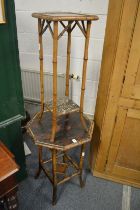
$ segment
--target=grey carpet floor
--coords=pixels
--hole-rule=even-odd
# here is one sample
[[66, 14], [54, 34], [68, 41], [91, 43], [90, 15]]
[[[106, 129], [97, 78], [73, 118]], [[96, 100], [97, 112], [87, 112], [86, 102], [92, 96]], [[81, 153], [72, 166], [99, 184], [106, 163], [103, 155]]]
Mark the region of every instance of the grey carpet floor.
[[[19, 210], [52, 210], [50, 209], [57, 210], [62, 210], [60, 209], [67, 210], [122, 210], [122, 197], [123, 185], [112, 182], [94, 177], [91, 175], [88, 164], [88, 159], [89, 145], [87, 146], [86, 153], [86, 157], [84, 163], [84, 178], [86, 181], [85, 187], [81, 189], [79, 185], [79, 180], [77, 176], [66, 183], [58, 187], [58, 191], [57, 202], [56, 206], [52, 206], [51, 202], [52, 192], [52, 187], [50, 183], [43, 172], [42, 172], [40, 176], [37, 180], [33, 179], [37, 169], [37, 148], [33, 143], [30, 137], [25, 133], [23, 137], [25, 142], [26, 142], [32, 153], [32, 154], [26, 157], [26, 161], [28, 174], [28, 178], [21, 183], [19, 187], [18, 197], [19, 201]], [[132, 189], [131, 204], [131, 210], [140, 210], [140, 190], [134, 188]], [[36, 105], [26, 104], [26, 109], [30, 112], [31, 116], [40, 108]], [[77, 161], [79, 156], [79, 148], [78, 148], [71, 151], [71, 156], [72, 154]], [[48, 156], [49, 154], [44, 150], [43, 154]]]

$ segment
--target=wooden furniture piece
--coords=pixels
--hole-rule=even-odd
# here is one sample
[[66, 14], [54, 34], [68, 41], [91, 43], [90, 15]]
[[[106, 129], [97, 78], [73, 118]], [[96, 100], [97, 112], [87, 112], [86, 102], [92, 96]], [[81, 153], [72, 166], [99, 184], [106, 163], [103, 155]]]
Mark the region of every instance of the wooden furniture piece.
[[[43, 47], [42, 36], [48, 28], [53, 38], [53, 100], [45, 105], [48, 111], [52, 112], [52, 132], [50, 140], [53, 143], [55, 138], [57, 127], [57, 116], [70, 113], [74, 111], [80, 111], [80, 118], [84, 128], [88, 132], [86, 124], [83, 115], [83, 108], [85, 88], [86, 77], [86, 73], [88, 57], [88, 50], [90, 33], [91, 23], [93, 21], [98, 20], [98, 17], [94, 15], [81, 14], [71, 13], [56, 13], [50, 12], [52, 13], [33, 13], [32, 16], [38, 19], [38, 25], [39, 47], [40, 69], [40, 80], [41, 102], [41, 110], [37, 117], [41, 120], [44, 112], [45, 107], [44, 96], [44, 90], [43, 67]], [[69, 95], [70, 62], [71, 42], [71, 36], [72, 32], [77, 25], [85, 37], [85, 44], [83, 64], [83, 68], [82, 83], [81, 90], [80, 107], [76, 104], [70, 100]], [[67, 50], [66, 79], [66, 83], [65, 98], [60, 100], [57, 97], [57, 63], [58, 45], [58, 41], [66, 31], [68, 34]], [[58, 28], [59, 24], [64, 28], [60, 33]], [[53, 30], [51, 25], [51, 24], [53, 24]]]
[[[32, 120], [28, 123], [27, 128], [29, 133], [38, 147], [39, 151], [39, 169], [36, 177], [38, 177], [42, 169], [51, 182], [53, 186], [53, 196], [52, 203], [55, 204], [56, 202], [57, 185], [61, 184], [75, 176], [80, 176], [80, 183], [83, 187], [82, 173], [84, 153], [85, 144], [91, 140], [91, 134], [93, 130], [93, 120], [90, 121], [83, 113], [83, 107], [85, 87], [86, 77], [86, 73], [88, 57], [88, 49], [90, 32], [91, 22], [98, 19], [98, 17], [93, 15], [87, 15], [71, 13], [33, 13], [32, 16], [38, 19], [39, 50], [40, 66], [40, 80], [41, 102], [41, 108], [40, 112], [35, 115]], [[69, 79], [76, 76], [70, 76], [70, 63], [71, 41], [71, 34], [73, 30], [77, 25], [85, 37], [85, 44], [83, 66], [83, 71], [81, 92], [80, 107], [72, 101], [69, 97]], [[44, 97], [44, 90], [43, 67], [43, 49], [42, 36], [48, 28], [53, 38], [53, 100], [45, 104]], [[65, 97], [61, 99], [57, 99], [57, 61], [58, 41], [61, 37], [66, 31], [68, 32], [67, 53], [66, 76], [66, 84]], [[67, 151], [78, 146], [81, 146], [80, 160], [78, 165], [67, 153]], [[42, 156], [42, 147], [48, 148], [52, 154], [52, 158], [49, 160], [44, 160]], [[50, 162], [52, 160], [52, 175], [45, 166], [46, 163]], [[64, 29], [59, 33], [58, 27], [59, 23]], [[74, 171], [69, 174], [69, 167], [73, 167]], [[61, 160], [57, 161], [59, 158], [59, 156], [63, 157]], [[53, 24], [53, 28], [52, 30], [51, 24]]]
[[7, 203], [7, 207], [9, 210], [13, 209], [12, 210], [18, 209], [17, 197], [16, 194], [18, 186], [17, 182], [16, 181], [15, 175], [16, 173], [19, 169], [18, 165], [15, 163], [13, 154], [6, 148], [2, 142], [0, 142], [0, 201], [2, 200]]
[[94, 175], [100, 177], [127, 184], [138, 187], [140, 187], [140, 1], [134, 0], [133, 2], [130, 0], [127, 1], [123, 0], [116, 1], [110, 0], [106, 31], [100, 80], [95, 115], [95, 124], [91, 146], [91, 166]]

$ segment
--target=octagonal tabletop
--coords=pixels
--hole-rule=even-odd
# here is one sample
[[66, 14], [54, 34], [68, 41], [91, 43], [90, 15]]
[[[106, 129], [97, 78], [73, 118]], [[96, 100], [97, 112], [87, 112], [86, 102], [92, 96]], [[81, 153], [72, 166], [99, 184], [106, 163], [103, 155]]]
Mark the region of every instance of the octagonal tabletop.
[[[41, 121], [39, 121], [37, 113], [35, 116], [28, 124], [27, 128], [29, 133], [33, 139], [36, 145], [40, 145], [44, 147], [47, 147], [51, 149], [55, 149], [63, 151], [67, 150], [72, 148], [86, 143], [90, 141], [91, 139], [91, 135], [85, 131], [82, 124], [80, 120], [80, 113], [78, 112], [73, 112], [67, 115], [64, 115], [58, 116], [57, 121], [57, 130], [55, 140], [54, 142], [50, 142], [52, 127], [52, 113], [50, 112], [44, 112], [43, 117]], [[90, 134], [92, 132], [93, 128], [93, 121], [88, 120], [85, 116], [85, 121], [87, 125], [87, 126], [90, 130]]]

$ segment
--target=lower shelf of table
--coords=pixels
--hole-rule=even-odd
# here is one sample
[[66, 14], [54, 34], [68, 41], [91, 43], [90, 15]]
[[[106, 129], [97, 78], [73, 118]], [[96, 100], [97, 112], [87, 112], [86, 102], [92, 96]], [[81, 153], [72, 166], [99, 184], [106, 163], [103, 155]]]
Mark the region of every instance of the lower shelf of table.
[[[55, 170], [56, 176], [56, 181], [57, 185], [59, 185], [65, 182], [66, 182], [72, 178], [78, 175], [80, 175], [80, 167], [78, 163], [71, 157], [67, 154], [63, 154], [62, 153], [56, 156], [57, 163], [56, 164], [56, 172]], [[52, 167], [53, 166], [49, 167], [49, 163], [52, 164], [52, 159], [50, 159], [45, 161], [41, 161], [41, 168], [44, 172], [51, 182], [53, 184], [54, 184], [53, 181]], [[63, 158], [65, 157], [65, 162], [63, 162]], [[36, 178], [38, 178], [38, 171], [37, 174]]]
[[44, 112], [42, 119], [39, 122], [38, 115], [34, 115], [36, 116], [29, 122], [27, 127], [28, 131], [35, 143], [35, 144], [39, 145], [53, 149], [53, 148], [59, 150], [67, 150], [82, 144], [89, 142], [91, 139], [91, 135], [93, 128], [93, 120], [92, 122], [85, 117], [84, 117], [87, 127], [88, 128], [90, 132], [86, 132], [80, 119], [80, 113], [78, 112], [73, 112], [67, 115], [64, 115], [57, 117], [57, 128], [55, 140], [54, 142], [50, 142], [51, 137], [52, 125], [52, 113], [50, 112]]
[[[58, 115], [60, 115], [67, 114], [72, 112], [79, 111], [79, 106], [77, 104], [67, 97], [63, 97], [65, 98], [58, 98], [57, 101], [57, 111]], [[47, 110], [52, 112], [53, 110], [53, 102], [52, 100], [46, 103], [46, 108]]]

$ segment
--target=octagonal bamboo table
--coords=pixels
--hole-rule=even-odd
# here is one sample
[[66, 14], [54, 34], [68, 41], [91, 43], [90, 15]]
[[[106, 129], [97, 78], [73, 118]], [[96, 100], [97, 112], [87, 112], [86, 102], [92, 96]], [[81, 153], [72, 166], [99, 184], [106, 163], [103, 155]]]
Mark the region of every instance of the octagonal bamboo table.
[[[88, 51], [90, 32], [91, 25], [92, 21], [98, 20], [98, 17], [94, 15], [71, 13], [52, 13], [33, 13], [32, 16], [38, 19], [38, 26], [39, 48], [40, 70], [40, 95], [41, 107], [40, 112], [36, 114], [32, 120], [27, 124], [28, 131], [31, 136], [34, 140], [35, 144], [38, 145], [39, 151], [39, 169], [36, 178], [40, 173], [42, 169], [53, 185], [53, 204], [57, 203], [56, 202], [56, 190], [58, 185], [64, 182], [77, 175], [80, 176], [80, 182], [82, 187], [83, 185], [82, 177], [83, 159], [85, 154], [84, 152], [85, 144], [91, 140], [91, 137], [94, 123], [85, 117], [83, 113], [83, 107], [85, 90], [86, 76], [87, 65], [88, 57]], [[70, 62], [71, 44], [71, 36], [72, 32], [76, 26], [80, 29], [85, 38], [85, 45], [83, 63], [82, 82], [81, 89], [80, 106], [74, 103], [69, 97]], [[42, 37], [48, 28], [53, 39], [53, 94], [52, 101], [45, 103], [44, 98], [44, 85], [43, 62], [43, 42]], [[68, 33], [67, 50], [66, 75], [66, 81], [65, 96], [62, 100], [57, 97], [57, 63], [58, 45], [58, 41], [66, 31]], [[80, 161], [78, 165], [66, 152], [70, 149], [81, 145]], [[49, 160], [43, 160], [42, 153], [42, 148], [44, 147], [48, 148], [52, 153], [52, 158]], [[70, 175], [66, 175], [66, 172], [69, 165], [72, 165], [76, 171]], [[49, 162], [52, 161], [52, 177], [48, 169], [44, 165]], [[63, 162], [57, 163], [59, 155], [63, 157]], [[63, 178], [59, 180], [57, 178], [57, 174], [64, 174]], [[59, 23], [63, 28], [63, 29], [60, 33], [58, 27]]]

